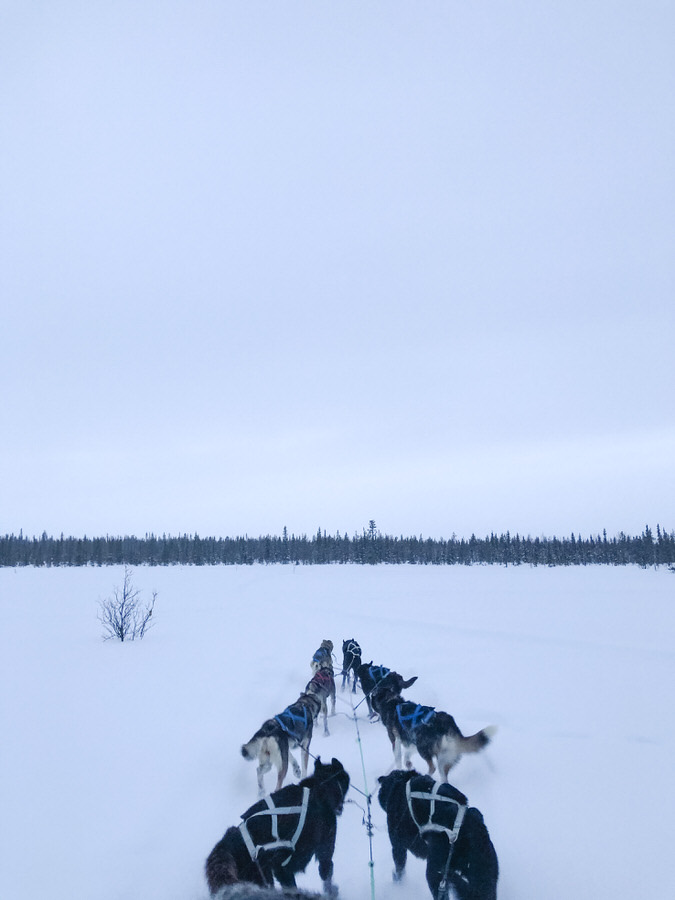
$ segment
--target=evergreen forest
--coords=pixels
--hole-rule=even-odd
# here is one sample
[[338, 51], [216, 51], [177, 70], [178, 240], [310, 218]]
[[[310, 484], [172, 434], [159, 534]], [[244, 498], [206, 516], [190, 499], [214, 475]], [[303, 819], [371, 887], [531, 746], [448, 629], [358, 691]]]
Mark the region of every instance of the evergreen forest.
[[39, 537], [8, 534], [0, 538], [0, 567], [31, 566], [92, 566], [127, 565], [167, 566], [171, 565], [314, 564], [519, 565], [565, 566], [602, 564], [606, 565], [673, 566], [675, 562], [675, 531], [667, 532], [657, 524], [655, 534], [648, 525], [640, 535], [630, 536], [623, 533], [608, 538], [607, 533], [584, 537], [573, 533], [568, 537], [536, 537], [506, 534], [443, 539], [383, 535], [372, 520], [362, 533], [330, 535], [320, 529], [312, 536], [289, 534], [285, 527], [281, 536], [201, 537], [197, 534], [87, 537], [52, 537], [44, 533]]

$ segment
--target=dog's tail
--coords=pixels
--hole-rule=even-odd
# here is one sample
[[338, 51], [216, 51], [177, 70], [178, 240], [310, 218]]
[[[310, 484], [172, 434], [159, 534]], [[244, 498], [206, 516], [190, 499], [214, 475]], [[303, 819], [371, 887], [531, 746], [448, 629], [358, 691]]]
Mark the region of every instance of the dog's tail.
[[229, 827], [221, 840], [214, 848], [207, 859], [205, 866], [205, 874], [210, 892], [213, 896], [222, 886], [235, 884], [241, 880], [237, 867], [235, 858], [230, 848], [239, 836], [238, 828]]
[[261, 743], [261, 738], [253, 738], [241, 747], [241, 753], [244, 759], [251, 761], [257, 759]]
[[462, 736], [459, 740], [461, 753], [471, 753], [478, 752], [489, 744], [497, 730], [497, 726], [489, 726], [470, 736]]
[[262, 765], [268, 763], [272, 763], [278, 765], [284, 761], [284, 753], [283, 744], [287, 747], [288, 741], [285, 735], [281, 734], [277, 736], [258, 736], [253, 738], [241, 747], [241, 753], [244, 758], [250, 761], [257, 761]]

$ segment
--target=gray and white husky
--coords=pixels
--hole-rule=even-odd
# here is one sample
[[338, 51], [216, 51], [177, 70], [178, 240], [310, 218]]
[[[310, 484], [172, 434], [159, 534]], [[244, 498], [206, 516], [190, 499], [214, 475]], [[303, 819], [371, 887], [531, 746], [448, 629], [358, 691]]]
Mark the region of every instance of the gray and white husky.
[[336, 688], [334, 675], [332, 667], [322, 666], [317, 669], [305, 688], [305, 693], [314, 695], [320, 702], [320, 711], [323, 716], [324, 730], [324, 735], [328, 737], [329, 733], [327, 722], [328, 714], [328, 701], [330, 698], [331, 704], [331, 716], [335, 716], [336, 692]]
[[[281, 789], [290, 763], [296, 778], [305, 777], [308, 769], [309, 748], [312, 737], [314, 720], [321, 708], [321, 701], [315, 694], [303, 692], [296, 701], [274, 717], [265, 721], [261, 727], [241, 749], [242, 756], [249, 761], [257, 761], [257, 780], [260, 797], [265, 794], [264, 783], [264, 776], [274, 766], [277, 770], [277, 781], [275, 790]], [[301, 764], [300, 766], [290, 751], [298, 747], [301, 751]]]

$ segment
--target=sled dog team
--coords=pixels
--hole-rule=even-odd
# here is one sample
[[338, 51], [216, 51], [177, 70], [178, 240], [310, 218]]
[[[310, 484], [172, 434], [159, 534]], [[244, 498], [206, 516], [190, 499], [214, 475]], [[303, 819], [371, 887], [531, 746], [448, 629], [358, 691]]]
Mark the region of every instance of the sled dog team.
[[[337, 825], [351, 780], [338, 758], [324, 765], [317, 757], [312, 775], [307, 775], [310, 744], [315, 723], [322, 715], [324, 735], [328, 735], [328, 705], [334, 716], [336, 695], [332, 642], [324, 639], [310, 661], [312, 676], [298, 698], [280, 713], [266, 720], [241, 750], [245, 759], [257, 762], [258, 801], [242, 814], [242, 823], [229, 828], [207, 858], [205, 872], [210, 894], [219, 900], [271, 900], [275, 897], [316, 898], [296, 887], [295, 874], [304, 871], [312, 857], [316, 857], [325, 896], [337, 897], [337, 888], [333, 881], [333, 858]], [[478, 752], [488, 744], [496, 729], [489, 727], [465, 737], [450, 714], [404, 699], [401, 692], [414, 684], [418, 676], [405, 679], [392, 669], [363, 662], [361, 649], [355, 639], [343, 640], [342, 689], [362, 687], [371, 720], [379, 716], [391, 743], [396, 768], [379, 779], [378, 800], [386, 815], [394, 865], [394, 882], [403, 878], [408, 852], [426, 861], [426, 878], [433, 900], [495, 900], [498, 875], [497, 857], [482, 816], [448, 780], [448, 773], [464, 753]], [[428, 765], [428, 775], [415, 772], [410, 759], [415, 749]], [[276, 790], [266, 795], [263, 776], [274, 767], [277, 773]], [[283, 786], [290, 764], [299, 783]], [[292, 750], [300, 749], [301, 765], [294, 758]], [[283, 890], [283, 895], [274, 889], [275, 879]]]

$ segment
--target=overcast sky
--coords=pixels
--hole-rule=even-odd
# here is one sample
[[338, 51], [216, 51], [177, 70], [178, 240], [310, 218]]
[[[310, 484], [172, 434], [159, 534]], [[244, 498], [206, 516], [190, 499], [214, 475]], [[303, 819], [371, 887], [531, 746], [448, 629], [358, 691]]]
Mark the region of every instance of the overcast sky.
[[385, 533], [444, 537], [506, 531], [535, 535], [640, 532], [646, 523], [675, 529], [675, 7], [664, 0], [370, 2], [178, 0], [89, 2], [4, 0], [0, 5], [0, 244], [2, 435], [0, 442], [0, 533], [99, 534], [192, 533], [221, 535], [360, 531], [372, 518]]

